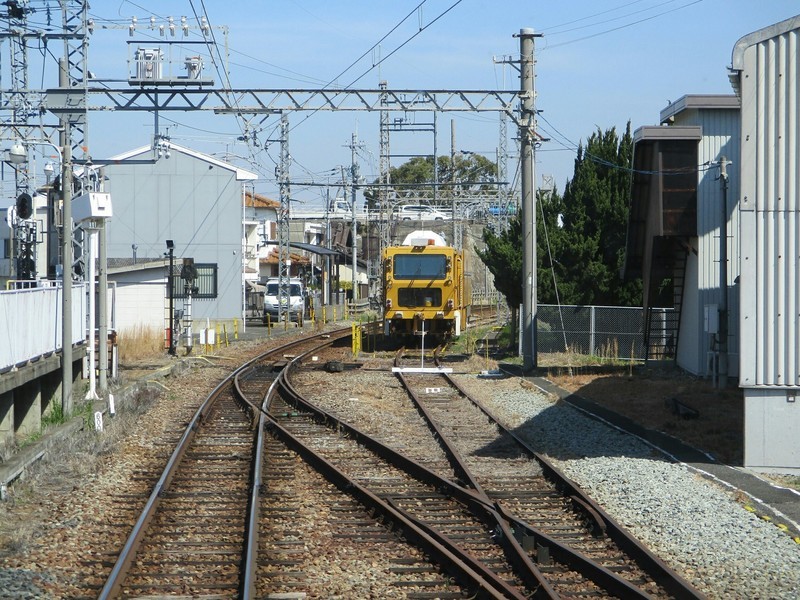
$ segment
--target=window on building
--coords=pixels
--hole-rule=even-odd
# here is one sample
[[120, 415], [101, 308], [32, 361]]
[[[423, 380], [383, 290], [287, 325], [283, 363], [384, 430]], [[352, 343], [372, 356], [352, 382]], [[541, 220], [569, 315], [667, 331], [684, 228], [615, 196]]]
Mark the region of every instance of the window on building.
[[180, 277], [180, 267], [176, 265], [172, 278], [172, 282], [173, 298], [179, 299], [188, 297], [187, 290], [189, 285], [193, 285], [192, 298], [199, 299], [212, 299], [218, 297], [218, 265], [211, 263], [193, 263], [197, 273], [197, 279], [190, 283]]

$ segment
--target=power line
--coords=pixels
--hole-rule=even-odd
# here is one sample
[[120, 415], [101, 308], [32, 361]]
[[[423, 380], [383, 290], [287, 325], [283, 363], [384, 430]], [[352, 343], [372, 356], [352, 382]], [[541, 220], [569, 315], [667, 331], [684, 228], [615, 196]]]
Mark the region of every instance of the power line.
[[[702, 172], [710, 169], [709, 165], [705, 163], [691, 167], [677, 169], [659, 170], [638, 170], [631, 167], [624, 167], [592, 154], [583, 147], [582, 155], [589, 160], [595, 163], [612, 169], [635, 174], [650, 175], [680, 175], [689, 173]], [[556, 133], [570, 144], [569, 147], [560, 140], [556, 139], [556, 141], [566, 148], [576, 153], [583, 145], [576, 144], [560, 131], [540, 113], [537, 117], [542, 120]]]
[[649, 21], [664, 15], [684, 9], [704, 1], [705, 0], [694, 0], [681, 6], [668, 10], [628, 23], [592, 34], [564, 42], [553, 44], [548, 44], [545, 49], [547, 50], [583, 41], [611, 33]]

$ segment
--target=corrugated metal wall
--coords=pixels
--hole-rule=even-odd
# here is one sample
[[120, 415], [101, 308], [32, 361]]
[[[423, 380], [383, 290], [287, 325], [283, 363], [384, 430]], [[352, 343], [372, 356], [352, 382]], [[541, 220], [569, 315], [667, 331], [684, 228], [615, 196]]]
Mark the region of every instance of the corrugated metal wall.
[[[738, 286], [734, 283], [739, 275], [739, 214], [736, 204], [739, 197], [740, 182], [738, 165], [740, 144], [739, 133], [740, 127], [738, 110], [701, 110], [698, 116], [698, 122], [702, 127], [703, 135], [700, 150], [701, 161], [712, 161], [719, 163], [723, 156], [734, 164], [728, 166], [727, 220], [727, 234], [728, 330], [729, 375], [735, 375], [739, 373], [738, 364], [739, 340]], [[702, 331], [706, 305], [719, 305], [722, 299], [720, 288], [720, 235], [721, 231], [723, 194], [720, 178], [720, 168], [717, 164], [700, 173], [698, 185], [697, 216], [698, 220], [698, 255], [701, 259], [698, 266], [698, 311], [699, 331]], [[707, 352], [710, 348], [710, 335], [702, 335], [699, 356], [704, 373], [707, 367]]]
[[800, 43], [800, 16], [742, 38], [733, 53], [734, 85], [740, 94], [742, 106], [741, 187], [741, 323], [742, 339], [740, 384], [744, 387], [776, 386], [793, 388], [800, 386], [798, 351], [800, 344], [800, 273], [800, 152], [800, 123], [797, 118], [800, 107], [800, 63], [797, 56]]
[[698, 175], [697, 200], [697, 238], [696, 242], [697, 256], [689, 255], [687, 264], [686, 281], [696, 283], [685, 288], [678, 357], [678, 364], [691, 373], [709, 375], [708, 353], [711, 349], [711, 334], [704, 332], [706, 305], [719, 306], [722, 298], [720, 290], [720, 225], [722, 221], [723, 193], [720, 178], [719, 163], [723, 156], [734, 164], [728, 166], [727, 228], [728, 280], [728, 335], [729, 375], [738, 375], [739, 329], [739, 317], [738, 286], [735, 282], [739, 274], [739, 222], [737, 204], [739, 196], [739, 182], [740, 114], [738, 108], [725, 109], [709, 106], [678, 111], [674, 116], [674, 125], [701, 126], [702, 134], [698, 149], [698, 160], [701, 165]]

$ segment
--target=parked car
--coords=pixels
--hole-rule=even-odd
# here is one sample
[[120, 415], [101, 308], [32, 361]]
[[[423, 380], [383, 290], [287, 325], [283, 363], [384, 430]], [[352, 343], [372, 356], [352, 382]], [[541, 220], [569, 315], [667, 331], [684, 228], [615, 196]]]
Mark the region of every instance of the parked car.
[[397, 213], [398, 219], [403, 220], [431, 220], [435, 221], [448, 219], [450, 217], [445, 213], [440, 211], [433, 207], [424, 205], [403, 205], [398, 208]]
[[284, 300], [284, 305], [280, 308], [279, 297], [279, 278], [269, 278], [265, 284], [264, 299], [263, 320], [264, 324], [277, 319], [280, 313], [287, 314], [292, 321], [300, 321], [305, 311], [305, 291], [301, 279], [297, 278], [292, 278], [288, 279], [288, 306]]

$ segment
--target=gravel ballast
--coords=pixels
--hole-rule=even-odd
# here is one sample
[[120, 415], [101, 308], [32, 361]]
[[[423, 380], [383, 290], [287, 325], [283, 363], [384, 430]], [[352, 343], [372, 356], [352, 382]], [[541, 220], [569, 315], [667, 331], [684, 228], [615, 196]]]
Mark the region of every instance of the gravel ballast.
[[732, 492], [705, 478], [682, 464], [669, 461], [641, 440], [593, 419], [566, 403], [556, 401], [516, 377], [483, 382], [474, 376], [462, 375], [457, 378], [467, 389], [479, 395], [492, 410], [526, 440], [535, 449], [548, 456], [561, 470], [582, 487], [613, 517], [701, 591], [713, 598], [796, 598], [800, 584], [800, 545], [777, 527], [745, 509]]

